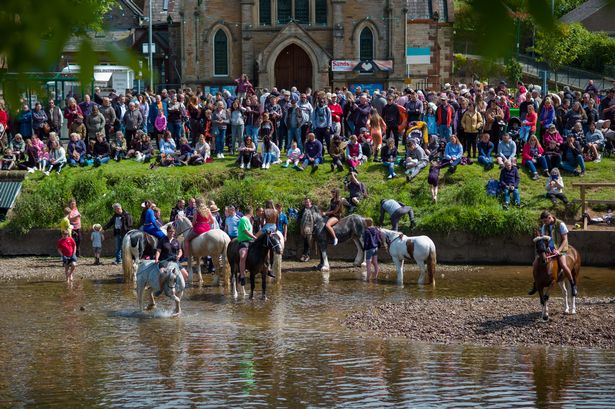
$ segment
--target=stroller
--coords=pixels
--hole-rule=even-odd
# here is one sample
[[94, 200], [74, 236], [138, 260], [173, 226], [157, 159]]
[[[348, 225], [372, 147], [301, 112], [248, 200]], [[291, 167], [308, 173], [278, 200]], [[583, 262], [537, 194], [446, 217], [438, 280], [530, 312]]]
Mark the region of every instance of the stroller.
[[508, 122], [506, 131], [510, 136], [517, 146], [519, 146], [520, 138], [520, 131], [522, 123], [521, 122], [520, 118], [516, 117], [511, 117]]

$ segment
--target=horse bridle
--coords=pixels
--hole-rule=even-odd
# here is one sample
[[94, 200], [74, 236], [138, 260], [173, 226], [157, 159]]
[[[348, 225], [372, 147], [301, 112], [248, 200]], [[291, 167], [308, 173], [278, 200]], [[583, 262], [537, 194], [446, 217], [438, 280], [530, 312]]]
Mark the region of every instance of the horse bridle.
[[[179, 233], [176, 232], [175, 236], [178, 237], [184, 234], [193, 228], [194, 227], [189, 227], [187, 228], [181, 232]], [[173, 222], [174, 228], [177, 223], [177, 221]]]
[[280, 247], [280, 245], [279, 241], [274, 245], [272, 245], [272, 242], [271, 235], [275, 233], [268, 233], [267, 236], [267, 247], [272, 248], [270, 249], [275, 249], [276, 247]]

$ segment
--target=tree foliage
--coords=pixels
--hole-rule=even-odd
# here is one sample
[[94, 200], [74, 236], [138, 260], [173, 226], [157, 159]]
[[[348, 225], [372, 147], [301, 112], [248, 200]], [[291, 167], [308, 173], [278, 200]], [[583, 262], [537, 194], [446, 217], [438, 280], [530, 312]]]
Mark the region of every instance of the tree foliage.
[[[3, 0], [0, 12], [0, 52], [5, 58], [9, 71], [18, 74], [17, 80], [4, 81], [3, 87], [5, 95], [10, 102], [15, 101], [19, 93], [29, 82], [26, 73], [37, 72], [49, 72], [55, 70], [65, 46], [71, 37], [75, 36], [81, 39], [80, 49], [77, 59], [81, 67], [80, 78], [83, 85], [89, 83], [93, 76], [93, 67], [98, 61], [98, 55], [94, 51], [87, 31], [104, 31], [102, 17], [116, 4], [116, 0], [55, 0], [51, 1], [31, 0]], [[138, 62], [125, 50], [113, 48], [108, 51], [116, 63], [130, 66], [134, 69], [138, 69]], [[4, 80], [4, 73], [0, 73], [0, 80]]]
[[562, 25], [557, 26], [554, 30], [539, 30], [537, 33], [534, 50], [538, 55], [538, 60], [547, 63], [552, 70], [558, 70], [561, 66], [570, 64], [577, 59], [582, 50], [582, 38], [585, 33], [583, 28], [580, 24]]

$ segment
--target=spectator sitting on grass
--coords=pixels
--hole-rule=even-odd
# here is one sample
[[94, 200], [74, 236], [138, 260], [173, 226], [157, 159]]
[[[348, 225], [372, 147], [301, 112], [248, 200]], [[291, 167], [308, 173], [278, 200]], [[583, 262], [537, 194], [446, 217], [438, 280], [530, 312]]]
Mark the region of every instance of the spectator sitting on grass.
[[529, 140], [525, 144], [523, 148], [522, 159], [522, 164], [527, 167], [532, 174], [532, 179], [537, 181], [538, 177], [537, 165], [542, 169], [546, 176], [548, 176], [548, 166], [546, 158], [544, 156], [544, 150], [538, 141], [537, 137], [535, 135], [531, 135]]
[[459, 141], [456, 135], [450, 135], [450, 141], [446, 145], [443, 159], [440, 163], [441, 168], [449, 166], [448, 172], [455, 173], [457, 165], [461, 162], [461, 158], [463, 157], [463, 146]]
[[569, 201], [563, 192], [564, 186], [563, 178], [561, 176], [558, 168], [553, 168], [550, 173], [550, 175], [546, 183], [546, 197], [551, 200], [554, 205], [557, 203], [557, 199], [561, 200], [564, 204], [568, 204]]
[[510, 195], [512, 194], [516, 206], [520, 206], [520, 194], [518, 189], [520, 180], [519, 174], [517, 168], [513, 166], [511, 161], [507, 160], [504, 164], [504, 166], [501, 170], [500, 175], [500, 185], [503, 192], [504, 199], [504, 203], [503, 207], [507, 210], [510, 204]]
[[419, 173], [423, 169], [427, 166], [428, 161], [428, 157], [425, 151], [422, 149], [414, 138], [410, 138], [408, 143], [408, 147], [406, 151], [406, 155], [404, 163], [406, 170], [406, 179], [408, 182], [415, 178]]
[[487, 133], [482, 133], [480, 141], [478, 144], [478, 163], [484, 165], [485, 170], [491, 170], [494, 166], [492, 154], [494, 148], [494, 144], [490, 140], [490, 135]]
[[560, 134], [557, 130], [556, 126], [552, 123], [549, 127], [545, 133], [543, 138], [545, 146], [548, 146], [551, 140], [555, 141], [557, 146], [561, 145], [564, 142], [562, 137]]
[[558, 145], [555, 140], [550, 140], [545, 150], [544, 155], [547, 161], [549, 171], [560, 166], [561, 160], [562, 159], [560, 149]]
[[[560, 167], [564, 170], [577, 176], [584, 176], [585, 172], [585, 164], [583, 156], [583, 151], [579, 143], [575, 139], [574, 134], [569, 134], [566, 140], [566, 143], [562, 145], [562, 160]], [[580, 167], [580, 171], [576, 169]]]
[[601, 157], [600, 153], [604, 148], [605, 144], [605, 140], [604, 136], [600, 130], [596, 128], [596, 124], [592, 122], [589, 125], [589, 129], [585, 136], [586, 146], [587, 150], [594, 159], [595, 162], [601, 162]]
[[87, 165], [86, 158], [87, 148], [84, 142], [80, 138], [79, 134], [73, 132], [70, 136], [70, 140], [67, 146], [68, 150], [68, 162], [69, 166], [73, 167], [78, 165], [83, 166]]
[[[323, 147], [321, 142], [315, 139], [315, 134], [310, 132], [307, 136], [307, 140], [305, 144], [305, 149], [304, 160], [303, 165], [298, 169], [302, 171], [309, 165], [313, 166], [313, 173], [317, 170], [319, 165], [322, 163]], [[356, 142], [356, 136], [355, 139]]]
[[503, 168], [506, 161], [510, 161], [513, 166], [517, 165], [516, 155], [516, 151], [517, 147], [514, 141], [512, 141], [509, 134], [505, 133], [502, 137], [501, 141], [498, 145], [497, 161], [499, 166]]
[[383, 166], [387, 169], [388, 173], [387, 179], [391, 179], [398, 176], [395, 172], [395, 166], [397, 158], [397, 149], [395, 145], [395, 138], [389, 138], [386, 143], [381, 152], [381, 157]]
[[361, 144], [359, 144], [355, 135], [351, 135], [350, 140], [346, 147], [346, 159], [349, 166], [351, 172], [357, 172], [357, 167], [362, 163], [363, 155], [361, 147]]
[[346, 145], [341, 139], [340, 135], [335, 135], [332, 140], [331, 145], [329, 151], [331, 158], [331, 171], [334, 171], [335, 169], [342, 170], [344, 169], [343, 164], [344, 154]]
[[105, 163], [109, 162], [110, 158], [110, 144], [105, 140], [104, 133], [100, 132], [96, 136], [96, 141], [92, 148], [92, 155], [94, 158], [94, 166], [98, 166]]
[[348, 190], [349, 194], [348, 198], [342, 198], [342, 204], [347, 207], [349, 207], [349, 211], [353, 211], [355, 207], [359, 204], [361, 200], [367, 197], [367, 190], [364, 184], [357, 179], [357, 175], [354, 171], [349, 174], [348, 182], [345, 184], [345, 188]]

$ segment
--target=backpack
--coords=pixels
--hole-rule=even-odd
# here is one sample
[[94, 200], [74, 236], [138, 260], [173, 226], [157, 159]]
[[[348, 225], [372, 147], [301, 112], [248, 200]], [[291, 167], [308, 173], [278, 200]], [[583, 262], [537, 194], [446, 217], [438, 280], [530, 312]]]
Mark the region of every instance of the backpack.
[[485, 189], [486, 187], [486, 192], [488, 196], [495, 197], [497, 197], [500, 192], [500, 185], [498, 181], [494, 179], [490, 179], [487, 183]]

